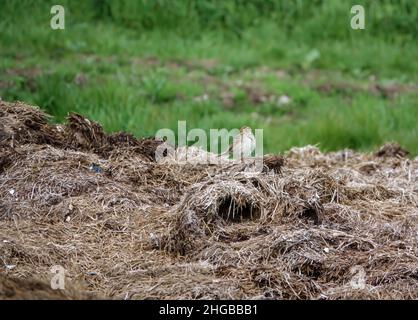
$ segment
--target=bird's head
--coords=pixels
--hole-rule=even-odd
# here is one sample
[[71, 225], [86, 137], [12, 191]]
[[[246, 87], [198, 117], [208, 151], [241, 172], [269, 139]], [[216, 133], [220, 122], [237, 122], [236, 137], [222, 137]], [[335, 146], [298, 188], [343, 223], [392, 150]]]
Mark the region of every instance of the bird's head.
[[242, 128], [241, 126], [240, 133], [248, 134], [252, 134], [252, 130], [251, 128], [247, 126], [243, 126]]

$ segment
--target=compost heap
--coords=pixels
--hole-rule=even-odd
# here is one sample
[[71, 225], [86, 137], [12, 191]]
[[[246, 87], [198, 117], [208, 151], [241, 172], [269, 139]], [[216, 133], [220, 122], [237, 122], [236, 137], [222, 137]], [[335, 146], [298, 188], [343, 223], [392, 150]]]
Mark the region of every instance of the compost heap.
[[[227, 160], [217, 164], [182, 163], [174, 156], [161, 162], [154, 159], [155, 150], [162, 142], [154, 138], [137, 139], [126, 133], [105, 134], [100, 125], [77, 114], [70, 114], [66, 124], [53, 125], [40, 109], [20, 103], [0, 102], [0, 299], [39, 298], [184, 299], [418, 299], [418, 159], [410, 160], [405, 150], [393, 143], [385, 145], [374, 154], [364, 154], [346, 150], [324, 154], [312, 146], [292, 149], [282, 156], [265, 156], [263, 172], [247, 172], [246, 165]], [[55, 264], [66, 269], [66, 290], [50, 291], [51, 268]]]

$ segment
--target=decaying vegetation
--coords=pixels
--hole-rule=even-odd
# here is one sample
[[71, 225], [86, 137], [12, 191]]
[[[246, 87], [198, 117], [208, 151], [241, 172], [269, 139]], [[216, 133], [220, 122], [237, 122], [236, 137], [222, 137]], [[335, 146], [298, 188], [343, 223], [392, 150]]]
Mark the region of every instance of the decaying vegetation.
[[[205, 299], [357, 299], [418, 299], [418, 160], [409, 159], [406, 151], [394, 144], [387, 145], [373, 154], [363, 154], [348, 150], [324, 154], [313, 146], [292, 149], [283, 156], [265, 156], [264, 169], [260, 174], [249, 171], [247, 165], [226, 160], [219, 164], [184, 164], [173, 158], [158, 164], [154, 159], [154, 150], [162, 142], [153, 138], [139, 139], [124, 133], [106, 135], [100, 125], [77, 114], [70, 115], [66, 124], [53, 126], [39, 109], [20, 103], [0, 103], [0, 298], [50, 298], [61, 294], [65, 298], [99, 297], [121, 299]], [[77, 288], [58, 293], [52, 292], [48, 285], [52, 265], [62, 265], [65, 269], [69, 288]]]

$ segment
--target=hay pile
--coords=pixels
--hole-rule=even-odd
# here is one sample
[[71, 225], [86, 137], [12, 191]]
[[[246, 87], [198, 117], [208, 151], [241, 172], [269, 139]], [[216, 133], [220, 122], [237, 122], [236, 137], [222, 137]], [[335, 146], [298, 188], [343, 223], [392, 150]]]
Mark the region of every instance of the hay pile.
[[32, 283], [49, 283], [51, 265], [62, 265], [66, 270], [67, 282], [79, 288], [79, 294], [69, 293], [66, 297], [83, 297], [87, 294], [113, 299], [348, 299], [418, 299], [418, 161], [408, 159], [405, 151], [393, 144], [372, 154], [362, 154], [347, 150], [326, 154], [311, 146], [291, 149], [284, 157], [274, 156], [266, 157], [263, 173], [248, 172], [246, 165], [225, 161], [217, 165], [187, 164], [174, 161], [154, 162], [154, 149], [162, 142], [151, 138], [139, 140], [130, 135], [122, 133], [107, 136], [98, 124], [75, 114], [69, 116], [68, 123], [58, 126], [49, 124], [47, 116], [39, 110], [23, 104], [0, 102], [0, 298], [49, 298], [48, 286], [37, 285], [38, 290], [32, 290]]

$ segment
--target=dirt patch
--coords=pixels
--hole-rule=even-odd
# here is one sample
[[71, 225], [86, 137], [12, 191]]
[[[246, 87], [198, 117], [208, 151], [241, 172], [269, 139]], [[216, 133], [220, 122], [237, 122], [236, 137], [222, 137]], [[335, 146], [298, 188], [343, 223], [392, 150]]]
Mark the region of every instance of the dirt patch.
[[418, 87], [414, 85], [399, 84], [387, 85], [383, 85], [378, 83], [374, 83], [367, 85], [362, 85], [345, 82], [333, 82], [331, 83], [325, 83], [315, 87], [318, 91], [324, 94], [332, 94], [336, 93], [341, 94], [347, 96], [357, 93], [365, 93], [383, 97], [392, 100], [402, 94], [417, 92]]
[[153, 56], [147, 57], [136, 57], [131, 59], [132, 66], [139, 65], [151, 68], [156, 68], [154, 67], [162, 66], [166, 67], [170, 69], [175, 69], [184, 68], [189, 72], [193, 71], [200, 70], [207, 72], [211, 72], [214, 69], [219, 65], [219, 61], [212, 59], [196, 59], [192, 60], [172, 59], [165, 61]]
[[[44, 71], [39, 68], [13, 68], [5, 70], [5, 75], [7, 76], [7, 80], [0, 80], [0, 89], [7, 89], [12, 88], [17, 85], [19, 86], [22, 85], [31, 92], [35, 92], [38, 86], [36, 79], [42, 75], [43, 75]], [[18, 80], [18, 83], [15, 81]]]
[[[266, 155], [263, 170], [254, 172], [249, 164], [225, 160], [217, 164], [183, 163], [181, 154], [190, 150], [178, 148], [174, 157], [162, 162], [155, 161], [153, 153], [160, 142], [153, 139], [138, 139], [126, 133], [105, 134], [99, 124], [75, 114], [70, 116], [67, 123], [57, 126], [49, 123], [47, 116], [38, 109], [21, 103], [2, 102], [0, 108], [1, 165], [0, 178], [0, 270], [4, 276], [0, 283], [0, 297], [48, 299], [56, 296], [46, 286], [51, 267], [58, 264], [65, 268], [68, 282], [76, 286], [75, 295], [93, 294], [107, 298], [126, 299], [418, 299], [418, 232], [418, 162], [396, 152], [385, 152], [385, 156], [359, 153], [348, 150], [324, 154], [314, 146], [290, 149], [284, 156]], [[43, 285], [33, 282], [33, 277], [46, 278]], [[202, 157], [206, 151], [191, 150], [195, 157]]]

